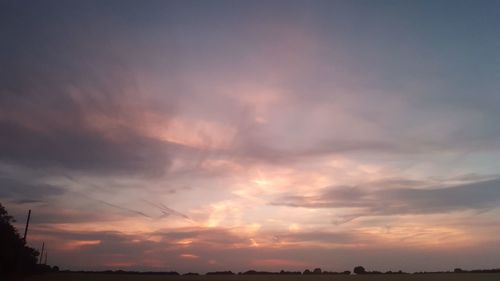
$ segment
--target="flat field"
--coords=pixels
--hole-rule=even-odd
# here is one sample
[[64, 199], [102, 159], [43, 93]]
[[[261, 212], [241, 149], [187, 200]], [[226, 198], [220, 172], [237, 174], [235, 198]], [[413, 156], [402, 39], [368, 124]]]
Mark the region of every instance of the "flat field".
[[220, 281], [265, 281], [269, 280], [278, 281], [387, 281], [468, 281], [500, 281], [500, 273], [475, 273], [471, 274], [465, 273], [417, 274], [391, 275], [351, 275], [347, 276], [343, 275], [219, 275], [181, 276], [157, 275], [108, 274], [91, 273], [50, 273], [41, 275], [29, 277], [25, 281], [121, 281]]

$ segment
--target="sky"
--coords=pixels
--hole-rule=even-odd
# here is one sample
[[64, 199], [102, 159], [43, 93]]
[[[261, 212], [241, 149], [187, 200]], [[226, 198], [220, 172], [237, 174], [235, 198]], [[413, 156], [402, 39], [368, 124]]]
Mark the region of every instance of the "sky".
[[28, 209], [33, 210], [27, 244], [39, 249], [45, 241], [49, 263], [65, 269], [84, 270], [112, 269], [199, 272], [222, 270], [303, 270], [310, 267], [342, 272], [360, 264], [369, 270], [425, 271], [498, 267], [500, 258], [500, 33], [500, 1], [366, 1], [362, 0], [344, 1], [25, 1], [1, 0], [0, 9], [0, 201], [15, 218], [21, 233]]

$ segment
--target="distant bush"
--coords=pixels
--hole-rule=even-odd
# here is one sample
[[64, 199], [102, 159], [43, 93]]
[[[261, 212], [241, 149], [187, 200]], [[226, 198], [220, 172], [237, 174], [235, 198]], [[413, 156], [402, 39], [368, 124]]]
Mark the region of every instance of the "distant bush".
[[278, 273], [280, 274], [289, 275], [300, 275], [303, 274], [299, 271], [286, 271], [282, 270]]
[[231, 271], [217, 271], [213, 272], [207, 272], [206, 275], [233, 275], [235, 274]]
[[349, 271], [338, 272], [332, 271], [323, 271], [322, 274], [325, 275], [349, 275], [352, 273]]
[[277, 274], [279, 273], [273, 272], [263, 271], [249, 270], [243, 273], [240, 274], [245, 275], [268, 275]]
[[365, 274], [367, 273], [364, 267], [362, 266], [356, 266], [353, 270], [354, 273], [357, 274]]
[[405, 272], [404, 272], [401, 270], [394, 272], [392, 271], [388, 271], [384, 273], [386, 274], [409, 274]]

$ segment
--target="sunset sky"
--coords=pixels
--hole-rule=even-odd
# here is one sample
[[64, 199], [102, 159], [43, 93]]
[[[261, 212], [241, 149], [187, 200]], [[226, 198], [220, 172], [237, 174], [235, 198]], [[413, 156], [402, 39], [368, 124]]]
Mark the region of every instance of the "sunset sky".
[[100, 270], [104, 269], [197, 271], [296, 270], [319, 267], [342, 272], [360, 264], [371, 270], [443, 270], [499, 267], [500, 254], [500, 1], [384, 1], [62, 1], [28, 1], [0, 0], [0, 201], [15, 218], [22, 233], [28, 209], [33, 211], [28, 243], [37, 249], [46, 242], [49, 263], [65, 269]]

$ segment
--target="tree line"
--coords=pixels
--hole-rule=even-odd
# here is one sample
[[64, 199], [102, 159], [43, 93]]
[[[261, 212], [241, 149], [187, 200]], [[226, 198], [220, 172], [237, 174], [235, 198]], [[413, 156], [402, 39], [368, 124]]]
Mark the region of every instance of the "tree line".
[[36, 250], [26, 245], [25, 239], [18, 232], [13, 225], [15, 221], [13, 217], [9, 215], [7, 211], [0, 202], [0, 276], [6, 276], [23, 273], [33, 273], [51, 271], [58, 268], [52, 268], [46, 265], [39, 264], [40, 253]]

